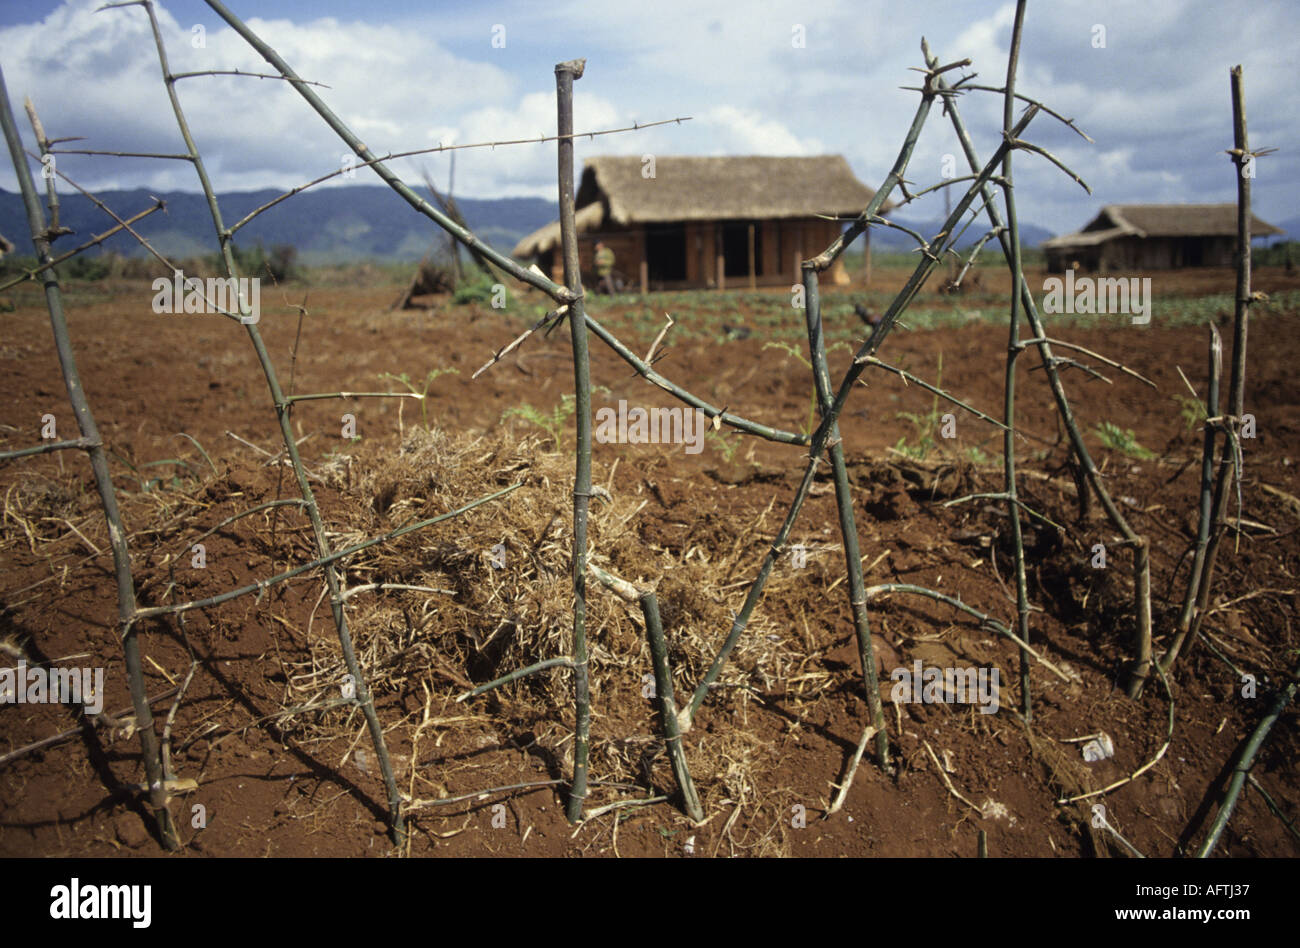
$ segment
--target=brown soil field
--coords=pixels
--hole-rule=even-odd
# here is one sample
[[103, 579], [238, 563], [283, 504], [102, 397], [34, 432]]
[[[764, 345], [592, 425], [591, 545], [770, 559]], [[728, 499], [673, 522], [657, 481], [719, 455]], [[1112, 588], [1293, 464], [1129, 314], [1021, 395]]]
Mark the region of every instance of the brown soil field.
[[[390, 311], [399, 288], [370, 282], [360, 267], [351, 279], [263, 291], [261, 330], [288, 392], [403, 391], [437, 370], [425, 401], [353, 398], [298, 402], [291, 421], [336, 548], [523, 482], [511, 495], [344, 560], [349, 616], [403, 790], [413, 799], [409, 855], [494, 856], [974, 856], [981, 829], [991, 856], [1124, 856], [1124, 848], [1090, 821], [1096, 802], [1128, 843], [1148, 856], [1184, 855], [1199, 843], [1218, 807], [1233, 759], [1296, 664], [1300, 510], [1300, 312], [1262, 303], [1251, 317], [1246, 399], [1258, 436], [1244, 442], [1241, 519], [1222, 547], [1206, 634], [1175, 667], [1168, 694], [1153, 680], [1136, 702], [1122, 690], [1133, 647], [1131, 558], [1095, 503], [1081, 519], [1064, 437], [1035, 351], [1018, 361], [1021, 499], [1047, 521], [1025, 519], [1033, 643], [1070, 681], [1032, 665], [1032, 722], [1021, 719], [1017, 646], [929, 599], [874, 598], [869, 606], [895, 767], [891, 775], [864, 757], [841, 812], [824, 817], [867, 719], [829, 470], [822, 470], [792, 535], [807, 562], [783, 555], [738, 650], [683, 741], [707, 819], [696, 826], [681, 812], [645, 676], [652, 670], [639, 611], [589, 583], [594, 710], [590, 807], [665, 795], [667, 801], [612, 809], [574, 829], [563, 816], [572, 759], [572, 679], [560, 668], [458, 703], [466, 688], [570, 649], [573, 419], [556, 413], [558, 437], [512, 409], [528, 404], [547, 420], [573, 386], [567, 327], [528, 343], [475, 380], [471, 374], [532, 321], [539, 298], [522, 297], [505, 312], [434, 297], [426, 310]], [[383, 787], [357, 710], [293, 711], [336, 695], [342, 660], [318, 574], [142, 629], [148, 686], [177, 778], [194, 782], [172, 800], [189, 856], [391, 856]], [[312, 559], [311, 531], [300, 509], [282, 506], [219, 528], [204, 539], [206, 568], [192, 568], [191, 543], [234, 513], [295, 494], [269, 396], [244, 331], [221, 316], [155, 316], [147, 282], [70, 286], [68, 318], [83, 383], [112, 459], [142, 605], [203, 599]], [[159, 855], [136, 786], [144, 780], [115, 627], [116, 599], [106, 528], [85, 456], [63, 452], [11, 461], [0, 470], [0, 638], [6, 657], [105, 668], [105, 713], [94, 726], [68, 705], [0, 705], [0, 756], [63, 731], [66, 738], [0, 763], [0, 855]], [[596, 563], [659, 594], [679, 699], [692, 691], [727, 632], [802, 477], [807, 449], [717, 432], [693, 455], [679, 445], [595, 445], [591, 548]], [[957, 434], [916, 455], [932, 396], [887, 372], [868, 371], [841, 418], [867, 583], [907, 582], [946, 591], [1010, 625], [1016, 616], [1008, 519], [996, 501], [945, 502], [1001, 489], [1001, 432], [954, 408]], [[1168, 644], [1194, 545], [1202, 433], [1179, 397], [1206, 390], [1208, 330], [1202, 325], [1081, 325], [1049, 316], [1052, 335], [1124, 363], [1156, 388], [1091, 361], [1109, 380], [1065, 370], [1066, 388], [1113, 494], [1150, 545], [1157, 654]], [[811, 376], [795, 354], [771, 347], [770, 321], [744, 298], [725, 316], [680, 313], [657, 370], [716, 405], [789, 431], [808, 426]], [[54, 414], [62, 438], [75, 431], [40, 295], [19, 287], [0, 341], [0, 451], [40, 443], [43, 414]], [[1000, 418], [1007, 327], [975, 320], [934, 330], [894, 331], [880, 357]], [[924, 665], [999, 668], [1002, 708], [890, 702], [891, 669]], [[1218, 855], [1297, 856], [1300, 844], [1253, 786], [1245, 789]], [[1287, 820], [1300, 814], [1297, 709], [1287, 709], [1252, 771]], [[592, 338], [595, 405], [670, 406], [670, 398]], [[592, 300], [590, 312], [640, 354], [650, 348], [663, 307], [651, 296]], [[1152, 274], [1158, 291], [1180, 298], [1233, 292], [1228, 270]], [[1086, 764], [1072, 739], [1104, 730], [1113, 739], [1113, 758]], [[1105, 447], [1097, 432], [1103, 421], [1128, 431], [1149, 457]], [[1273, 295], [1300, 289], [1297, 275], [1260, 269], [1254, 287]], [[1001, 306], [1010, 281], [983, 269], [982, 306]], [[863, 326], [852, 316], [827, 320], [829, 337], [861, 342]], [[906, 274], [878, 269], [871, 293], [896, 291]], [[958, 310], [968, 302], [925, 290], [918, 305]], [[1101, 796], [1058, 803], [1124, 779], [1159, 756], [1139, 777]], [[830, 353], [833, 380], [848, 368], [851, 348]], [[842, 308], [862, 291], [835, 288], [824, 302]], [[343, 413], [354, 415], [358, 440], [342, 437]], [[1243, 672], [1258, 679], [1258, 697], [1243, 697]], [[1217, 315], [1231, 355], [1231, 314]]]

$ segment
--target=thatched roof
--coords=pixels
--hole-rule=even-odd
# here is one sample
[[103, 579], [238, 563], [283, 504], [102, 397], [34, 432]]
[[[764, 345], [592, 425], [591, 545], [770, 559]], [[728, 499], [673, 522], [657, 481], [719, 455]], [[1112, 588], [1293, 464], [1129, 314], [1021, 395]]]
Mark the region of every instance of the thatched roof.
[[[1134, 204], [1105, 206], [1095, 218], [1079, 232], [1060, 236], [1043, 242], [1042, 247], [1046, 249], [1093, 246], [1121, 236], [1152, 237], [1190, 237], [1235, 236], [1237, 229], [1237, 206], [1231, 203], [1218, 204]], [[1280, 229], [1252, 215], [1251, 236], [1265, 236], [1285, 233]]]
[[[600, 156], [587, 159], [576, 198], [579, 234], [598, 229], [607, 221], [622, 226], [716, 220], [758, 220], [859, 215], [876, 192], [859, 181], [842, 155], [809, 157], [689, 157], [657, 156], [654, 178], [644, 177], [642, 158], [635, 156]], [[555, 247], [560, 236], [557, 221], [522, 239], [513, 252], [516, 257], [528, 257]]]
[[[560, 224], [558, 219], [526, 236], [514, 249], [513, 257], [528, 258], [557, 246], [560, 241]], [[575, 213], [575, 224], [579, 235], [599, 229], [605, 220], [603, 204], [597, 202], [582, 208]]]

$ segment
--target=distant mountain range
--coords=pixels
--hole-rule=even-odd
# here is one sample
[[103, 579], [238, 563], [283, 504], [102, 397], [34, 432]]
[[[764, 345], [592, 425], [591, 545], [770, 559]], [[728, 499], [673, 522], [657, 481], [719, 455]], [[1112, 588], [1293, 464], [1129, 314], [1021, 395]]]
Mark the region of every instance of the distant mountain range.
[[[301, 262], [315, 264], [365, 259], [384, 260], [418, 260], [445, 237], [433, 222], [413, 211], [400, 196], [385, 186], [360, 185], [305, 191], [263, 213], [235, 236], [241, 246], [288, 244], [297, 248]], [[216, 242], [208, 206], [202, 194], [183, 192], [157, 193], [167, 207], [132, 226], [162, 253], [175, 259], [215, 252]], [[556, 203], [538, 198], [456, 199], [469, 226], [484, 240], [507, 254], [522, 237], [559, 217]], [[60, 195], [61, 223], [73, 229], [77, 236], [59, 241], [60, 250], [111, 228], [114, 222], [85, 197], [76, 193]], [[0, 189], [0, 231], [17, 245], [20, 253], [30, 253], [26, 220], [19, 194]], [[220, 195], [222, 214], [227, 227], [284, 192], [273, 189], [233, 193]], [[98, 197], [124, 218], [151, 206], [153, 193], [143, 189], [98, 192]], [[132, 236], [120, 233], [105, 241], [104, 247], [128, 256], [145, 253]]]
[[1269, 221], [1286, 232], [1285, 235], [1269, 238], [1268, 243], [1271, 244], [1276, 242], [1300, 240], [1300, 217], [1296, 217], [1285, 221]]
[[[302, 263], [317, 264], [369, 259], [403, 261], [418, 260], [443, 238], [435, 224], [415, 212], [389, 187], [370, 185], [353, 185], [306, 191], [269, 210], [241, 231], [236, 239], [242, 246], [288, 244], [297, 248]], [[164, 254], [178, 259], [215, 252], [215, 241], [206, 201], [199, 193], [173, 192], [156, 195], [166, 201], [166, 209], [139, 222], [138, 229]], [[557, 204], [540, 198], [456, 199], [470, 227], [491, 245], [507, 254], [522, 237], [558, 218]], [[62, 194], [60, 219], [82, 240], [111, 228], [112, 221], [80, 194]], [[24, 254], [30, 246], [20, 195], [0, 189], [0, 229]], [[227, 226], [283, 193], [276, 189], [232, 193], [221, 195], [222, 210]], [[98, 196], [124, 218], [150, 206], [152, 195], [147, 189], [104, 191]], [[876, 228], [872, 234], [872, 249], [883, 252], [907, 252], [916, 245], [910, 236], [893, 228]], [[129, 256], [145, 253], [129, 235], [118, 234], [106, 241], [104, 247]], [[1022, 244], [1029, 248], [1054, 235], [1050, 230], [1022, 222]], [[938, 231], [942, 221], [894, 221], [929, 238]], [[1300, 239], [1300, 217], [1277, 223], [1291, 239]], [[964, 249], [978, 240], [985, 231], [973, 225], [958, 245]], [[61, 250], [74, 245], [73, 239], [59, 242]]]
[[[916, 246], [914, 238], [894, 228], [877, 228], [872, 231], [871, 240], [873, 250], [884, 252], [908, 252]], [[1256, 246], [1267, 245], [1288, 240], [1300, 240], [1300, 217], [1284, 221], [1268, 221], [1283, 230], [1284, 234], [1262, 239]], [[1022, 247], [1034, 247], [1054, 236], [1053, 232], [1033, 224], [1020, 222]], [[907, 227], [928, 239], [938, 232], [943, 222], [939, 220], [917, 222], [895, 217], [890, 219], [893, 223]], [[970, 226], [958, 243], [958, 250], [968, 249], [987, 233], [987, 223], [982, 220], [979, 224]]]

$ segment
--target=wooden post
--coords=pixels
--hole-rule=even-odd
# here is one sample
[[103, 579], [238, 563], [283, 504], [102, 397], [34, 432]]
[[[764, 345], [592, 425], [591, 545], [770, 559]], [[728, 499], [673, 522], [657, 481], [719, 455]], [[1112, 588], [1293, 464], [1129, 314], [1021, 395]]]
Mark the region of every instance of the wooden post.
[[636, 232], [636, 244], [638, 260], [637, 277], [641, 295], [645, 295], [648, 291], [648, 231], [644, 228]]
[[793, 253], [793, 275], [792, 279], [794, 284], [798, 284], [802, 283], [802, 225], [795, 224], [791, 226], [792, 242], [794, 246]]
[[864, 241], [864, 271], [863, 282], [865, 286], [870, 284], [872, 268], [871, 243], [870, 236], [870, 228], [867, 228], [863, 235]]
[[748, 264], [749, 286], [751, 291], [756, 288], [755, 247], [755, 225], [750, 223], [747, 230], [748, 246]]
[[584, 308], [575, 213], [573, 121], [573, 83], [584, 74], [585, 60], [577, 59], [555, 66], [557, 107], [557, 160], [561, 241], [566, 286], [574, 298], [569, 315], [574, 369], [575, 415], [575, 469], [573, 495], [573, 545], [572, 554], [573, 600], [572, 677], [574, 692], [573, 778], [566, 807], [569, 823], [580, 823], [587, 794], [591, 719], [586, 586], [589, 506], [591, 494], [591, 387], [587, 326]]
[[724, 247], [723, 226], [721, 222], [714, 222], [714, 259], [715, 281], [716, 288], [720, 291], [725, 290], [725, 262]]
[[698, 225], [690, 224], [685, 227], [685, 279], [688, 286], [698, 285], [702, 279], [700, 263], [700, 251], [701, 241]]
[[[709, 281], [710, 266], [709, 249], [702, 233], [698, 238], [697, 243], [697, 265], [699, 272], [699, 278], [701, 285], [707, 286]], [[712, 236], [714, 224], [709, 224], [710, 229], [709, 232]]]

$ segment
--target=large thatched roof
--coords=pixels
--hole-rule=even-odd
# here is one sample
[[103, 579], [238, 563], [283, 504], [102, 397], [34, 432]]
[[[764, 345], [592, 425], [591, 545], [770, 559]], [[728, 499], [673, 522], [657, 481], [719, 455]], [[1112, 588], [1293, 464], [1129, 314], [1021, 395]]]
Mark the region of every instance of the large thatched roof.
[[[643, 177], [643, 160], [636, 156], [600, 156], [587, 159], [576, 199], [578, 233], [599, 229], [607, 221], [621, 226], [715, 220], [756, 220], [858, 215], [876, 193], [857, 179], [842, 155], [807, 157], [684, 157], [660, 156], [655, 159], [654, 177]], [[560, 236], [557, 221], [522, 239], [513, 252], [516, 257], [528, 257], [555, 247]]]
[[[533, 232], [518, 243], [513, 251], [513, 256], [520, 258], [528, 258], [556, 247], [560, 241], [560, 225], [558, 219]], [[603, 206], [599, 201], [579, 209], [575, 214], [575, 223], [578, 234], [588, 233], [601, 227], [605, 218]]]
[[[1141, 204], [1107, 205], [1082, 231], [1053, 238], [1041, 244], [1046, 249], [1093, 246], [1121, 236], [1152, 237], [1190, 237], [1235, 236], [1237, 229], [1237, 208], [1234, 203], [1218, 204]], [[1251, 236], [1281, 235], [1282, 230], [1252, 215]]]

